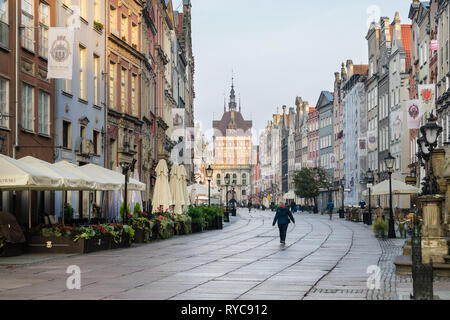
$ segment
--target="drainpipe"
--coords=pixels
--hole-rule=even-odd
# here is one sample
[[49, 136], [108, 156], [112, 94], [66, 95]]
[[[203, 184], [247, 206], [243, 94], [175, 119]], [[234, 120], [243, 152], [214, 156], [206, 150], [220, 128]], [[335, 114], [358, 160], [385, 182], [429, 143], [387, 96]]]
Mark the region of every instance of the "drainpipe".
[[19, 4], [20, 3], [16, 2], [16, 14], [15, 21], [16, 25], [15, 58], [15, 130], [15, 134], [14, 141], [15, 141], [13, 149], [13, 158], [16, 159], [16, 149], [19, 145], [18, 132], [18, 106], [19, 98], [18, 94], [19, 86], [19, 29], [20, 31], [19, 24]]

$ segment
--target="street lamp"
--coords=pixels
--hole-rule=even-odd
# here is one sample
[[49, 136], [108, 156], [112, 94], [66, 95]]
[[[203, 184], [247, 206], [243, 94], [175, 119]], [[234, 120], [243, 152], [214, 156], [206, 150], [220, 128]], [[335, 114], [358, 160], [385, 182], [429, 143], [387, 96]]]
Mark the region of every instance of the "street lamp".
[[341, 213], [340, 218], [344, 218], [345, 211], [344, 206], [344, 198], [345, 186], [345, 182], [346, 182], [345, 178], [342, 178], [340, 182], [341, 183], [342, 191], [342, 202]]
[[368, 225], [372, 225], [372, 221], [371, 204], [371, 186], [374, 183], [374, 172], [369, 168], [366, 175], [368, 186], [369, 195], [369, 206], [368, 210], [367, 223]]
[[226, 205], [226, 218], [229, 222], [229, 207], [228, 192], [228, 188], [230, 184], [230, 174], [226, 174], [224, 179], [226, 188], [226, 197], [225, 201]]
[[392, 175], [395, 162], [396, 159], [389, 153], [387, 157], [384, 160], [387, 171], [389, 175], [389, 185], [390, 205], [389, 230], [388, 235], [388, 237], [391, 238], [396, 238], [394, 222], [392, 203]]
[[426, 177], [424, 178], [425, 182], [423, 184], [424, 187], [422, 191], [423, 195], [428, 195], [435, 194], [439, 193], [439, 187], [437, 183], [436, 177], [434, 176], [432, 163], [431, 159], [433, 150], [437, 147], [437, 139], [444, 129], [436, 124], [436, 119], [432, 114], [429, 119], [427, 124], [421, 127], [420, 130], [423, 136], [418, 140], [419, 148], [419, 157], [425, 160], [424, 166], [427, 173]]
[[128, 214], [127, 195], [127, 186], [129, 177], [128, 176], [128, 171], [134, 172], [135, 165], [137, 161], [138, 160], [134, 159], [133, 160], [131, 165], [127, 162], [124, 161], [120, 163], [121, 168], [122, 166], [123, 173], [125, 176], [125, 186], [124, 205], [124, 209], [123, 224], [126, 225], [127, 223]]
[[213, 174], [213, 170], [210, 165], [209, 166], [206, 170], [206, 174], [208, 179], [208, 205], [209, 207], [211, 206], [210, 199], [211, 201], [210, 192], [210, 185]]

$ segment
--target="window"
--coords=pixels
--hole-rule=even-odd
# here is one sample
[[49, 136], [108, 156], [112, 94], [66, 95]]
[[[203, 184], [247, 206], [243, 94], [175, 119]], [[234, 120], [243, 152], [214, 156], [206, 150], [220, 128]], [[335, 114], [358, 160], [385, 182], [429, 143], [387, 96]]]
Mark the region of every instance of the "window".
[[219, 186], [221, 185], [221, 175], [219, 174], [217, 174], [216, 179], [218, 187]]
[[116, 85], [115, 81], [116, 75], [116, 64], [111, 62], [110, 61], [109, 76], [109, 107], [115, 109], [116, 109], [116, 98], [115, 91]]
[[[0, 113], [3, 115], [9, 115], [9, 80], [4, 79], [0, 78]], [[7, 117], [2, 117], [0, 121], [0, 126], [5, 128], [9, 128], [9, 118]]]
[[137, 49], [139, 48], [138, 43], [139, 45], [138, 32], [138, 28], [137, 26], [133, 21], [132, 26], [132, 45]]
[[50, 95], [47, 93], [40, 90], [39, 92], [38, 101], [38, 133], [48, 135], [50, 135]]
[[86, 50], [87, 49], [80, 45], [79, 50], [79, 98], [85, 100], [87, 100], [87, 90], [86, 75], [87, 71], [86, 60]]
[[81, 125], [80, 126], [80, 137], [84, 139], [85, 137], [85, 126]]
[[89, 0], [79, 0], [80, 12], [80, 17], [86, 21], [88, 20], [88, 16], [87, 1]]
[[41, 57], [48, 58], [48, 37], [50, 22], [50, 9], [49, 5], [43, 2], [40, 2], [39, 7], [39, 54]]
[[116, 8], [115, 8], [111, 6], [110, 9], [109, 13], [110, 17], [109, 16], [110, 28], [110, 32], [117, 35], [117, 12]]
[[5, 47], [8, 48], [9, 44], [9, 18], [8, 14], [9, 10], [8, 1], [10, 0], [0, 0], [0, 45]]
[[94, 21], [100, 23], [101, 21], [101, 4], [100, 0], [94, 0]]
[[133, 74], [132, 77], [132, 86], [131, 90], [132, 98], [132, 114], [137, 117], [138, 115], [139, 117], [138, 113], [137, 94], [137, 86], [138, 88], [137, 81], [137, 75]]
[[71, 149], [71, 123], [67, 121], [63, 120], [62, 129], [62, 147], [66, 149]]
[[98, 131], [94, 130], [93, 131], [93, 141], [94, 153], [95, 155], [99, 155], [100, 154], [99, 150], [100, 140], [100, 133]]
[[244, 172], [244, 174], [242, 174], [242, 185], [247, 185], [247, 176]]
[[27, 84], [23, 83], [22, 86], [22, 111], [21, 109], [22, 118], [21, 125], [22, 123], [22, 128], [32, 131], [34, 131], [34, 88], [31, 86]]
[[22, 13], [21, 20], [23, 28], [22, 31], [22, 46], [28, 50], [34, 53], [34, 9], [33, 0], [22, 0]]
[[62, 82], [62, 91], [66, 92], [64, 93], [72, 94], [72, 80], [67, 79], [63, 79]]
[[122, 68], [121, 73], [121, 104], [122, 112], [128, 112], [127, 108], [128, 92], [127, 86], [128, 78], [128, 74], [126, 69]]
[[100, 106], [100, 93], [101, 85], [100, 80], [101, 82], [100, 73], [100, 59], [98, 56], [94, 55], [93, 62], [93, 80], [94, 100], [94, 105], [99, 106]]
[[238, 175], [234, 174], [232, 176], [232, 184], [236, 185], [237, 183], [237, 176]]
[[127, 41], [128, 37], [128, 19], [126, 15], [122, 14], [121, 19], [121, 36], [122, 40]]

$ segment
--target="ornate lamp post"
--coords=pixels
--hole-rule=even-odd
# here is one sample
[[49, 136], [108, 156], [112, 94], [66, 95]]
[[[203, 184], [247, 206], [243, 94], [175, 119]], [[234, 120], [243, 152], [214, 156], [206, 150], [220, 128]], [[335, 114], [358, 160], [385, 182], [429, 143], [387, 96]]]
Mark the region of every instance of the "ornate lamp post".
[[228, 188], [230, 184], [230, 175], [228, 174], [226, 174], [224, 180], [226, 188], [226, 200], [225, 198], [226, 208], [225, 216], [226, 220], [225, 221], [229, 222], [229, 209], [228, 192]]
[[372, 225], [372, 221], [371, 204], [371, 186], [373, 185], [374, 181], [374, 172], [369, 168], [366, 175], [368, 185], [369, 197], [369, 203], [367, 219], [367, 223], [368, 225]]
[[128, 214], [127, 195], [127, 186], [129, 178], [128, 175], [128, 171], [134, 172], [135, 165], [137, 161], [138, 160], [134, 159], [133, 160], [131, 165], [127, 162], [124, 161], [120, 163], [121, 168], [122, 166], [123, 173], [125, 176], [125, 188], [124, 193], [125, 191], [124, 200], [124, 211], [123, 224], [127, 224]]
[[390, 207], [389, 228], [388, 237], [391, 238], [396, 238], [394, 220], [393, 214], [392, 197], [392, 175], [395, 162], [395, 158], [389, 152], [389, 155], [384, 159], [385, 165], [386, 166], [389, 177], [389, 183]]
[[432, 154], [433, 150], [437, 147], [437, 139], [444, 129], [436, 124], [436, 119], [432, 113], [428, 120], [427, 124], [421, 127], [420, 130], [423, 136], [422, 138], [418, 139], [420, 157], [426, 161], [425, 168], [427, 172], [427, 175], [424, 180], [425, 180], [423, 191], [423, 195], [438, 194], [439, 192], [439, 187], [437, 183], [436, 178], [434, 175], [432, 163]]
[[210, 199], [211, 201], [210, 191], [210, 187], [211, 181], [213, 174], [213, 170], [210, 165], [209, 165], [207, 169], [206, 168], [206, 173], [208, 180], [208, 205], [209, 207], [211, 206]]
[[3, 148], [5, 137], [2, 135], [0, 135], [0, 153], [1, 153]]

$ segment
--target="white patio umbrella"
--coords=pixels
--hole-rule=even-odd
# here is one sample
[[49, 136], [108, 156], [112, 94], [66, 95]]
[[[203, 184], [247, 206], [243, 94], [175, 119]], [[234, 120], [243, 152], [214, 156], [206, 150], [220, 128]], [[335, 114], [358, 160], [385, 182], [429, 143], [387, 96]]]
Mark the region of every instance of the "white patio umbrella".
[[[116, 172], [99, 166], [94, 164], [88, 164], [81, 167], [80, 168], [86, 173], [90, 175], [96, 175], [101, 176], [108, 180], [121, 185], [121, 189], [125, 189], [125, 175], [119, 172]], [[146, 189], [146, 185], [130, 177], [127, 186], [127, 190], [134, 191], [132, 190], [145, 191]]]
[[[392, 194], [398, 195], [405, 194], [403, 195], [414, 194], [418, 194], [422, 191], [419, 188], [412, 186], [400, 181], [396, 180], [392, 180]], [[389, 187], [389, 180], [386, 180], [376, 185], [371, 188], [371, 196], [388, 195], [390, 194]], [[363, 191], [363, 196], [368, 196], [369, 194], [368, 190]]]
[[187, 177], [187, 173], [184, 165], [179, 165], [179, 169], [181, 182], [182, 190], [185, 204], [184, 211], [188, 211], [187, 210], [190, 205], [191, 204], [187, 187], [187, 183], [186, 179]]
[[172, 166], [170, 182], [170, 187], [175, 207], [174, 208], [174, 213], [177, 214], [182, 214], [183, 212], [183, 206], [185, 206], [184, 192], [183, 190], [182, 183], [182, 179], [180, 170], [182, 169], [180, 167], [177, 163]]
[[0, 190], [28, 190], [28, 212], [29, 228], [31, 228], [31, 190], [57, 190], [62, 188], [63, 183], [61, 178], [57, 174], [49, 172], [44, 173], [38, 168], [27, 163], [0, 154]]
[[[76, 172], [59, 167], [45, 161], [29, 156], [22, 158], [18, 161], [26, 163], [40, 170], [43, 174], [55, 175], [59, 176], [62, 180], [61, 188], [58, 188], [58, 190], [96, 190], [96, 182], [87, 176], [83, 176]], [[61, 203], [62, 208], [61, 212], [62, 212], [61, 216], [63, 225], [64, 225], [64, 204], [66, 203], [65, 194], [63, 191], [63, 200]]]
[[157, 176], [154, 189], [152, 200], [153, 207], [152, 209], [152, 213], [157, 213], [159, 209], [162, 205], [163, 210], [169, 209], [171, 205], [174, 205], [170, 189], [168, 177], [168, 169], [166, 161], [163, 158], [158, 164], [155, 171]]
[[87, 181], [91, 180], [95, 182], [95, 190], [108, 191], [117, 190], [121, 190], [121, 185], [116, 180], [110, 179], [98, 174], [86, 172], [83, 168], [75, 165], [66, 161], [61, 161], [54, 164], [56, 166], [72, 172], [83, 177]]
[[[108, 214], [109, 212], [108, 217], [112, 220], [118, 221], [119, 217], [120, 207], [123, 201], [123, 194], [120, 190], [116, 190], [111, 192], [110, 197], [109, 209]], [[116, 172], [120, 173], [120, 169], [116, 166]]]
[[[140, 205], [141, 211], [143, 208], [141, 191], [135, 190], [131, 192], [130, 203], [130, 210], [133, 211], [136, 204], [137, 203], [141, 204]], [[134, 174], [134, 180], [139, 181], [139, 174], [137, 169], [135, 169]]]

